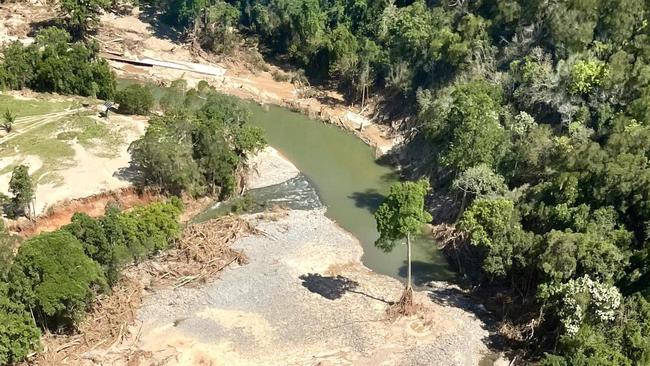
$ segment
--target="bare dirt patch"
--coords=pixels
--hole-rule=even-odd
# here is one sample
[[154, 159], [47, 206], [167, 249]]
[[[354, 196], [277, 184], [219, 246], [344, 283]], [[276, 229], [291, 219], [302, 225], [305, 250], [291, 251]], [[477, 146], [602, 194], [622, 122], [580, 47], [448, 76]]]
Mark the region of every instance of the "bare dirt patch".
[[[50, 105], [43, 101], [44, 105], [30, 106], [35, 114], [17, 119], [14, 132], [0, 139], [0, 191], [7, 192], [12, 169], [19, 164], [27, 165], [36, 185], [36, 195], [35, 208], [37, 215], [46, 212], [49, 207], [61, 201], [79, 198], [127, 187], [132, 184], [127, 173], [130, 161], [129, 144], [144, 133], [147, 121], [144, 117], [113, 115], [108, 119], [98, 118], [91, 110], [75, 108], [43, 114], [37, 114], [41, 111], [49, 111]], [[18, 103], [14, 102], [19, 108], [31, 104], [30, 100]], [[54, 107], [59, 108], [57, 102], [52, 102]]]
[[155, 192], [148, 192], [140, 193], [135, 188], [129, 187], [108, 192], [104, 192], [83, 198], [65, 201], [60, 202], [50, 208], [47, 213], [39, 216], [33, 222], [26, 219], [21, 219], [17, 221], [10, 221], [7, 225], [8, 230], [19, 234], [25, 237], [32, 236], [45, 231], [53, 231], [71, 222], [72, 215], [77, 212], [82, 212], [87, 214], [92, 217], [98, 217], [104, 214], [106, 205], [110, 203], [114, 203], [125, 210], [140, 204], [145, 204], [165, 198]]

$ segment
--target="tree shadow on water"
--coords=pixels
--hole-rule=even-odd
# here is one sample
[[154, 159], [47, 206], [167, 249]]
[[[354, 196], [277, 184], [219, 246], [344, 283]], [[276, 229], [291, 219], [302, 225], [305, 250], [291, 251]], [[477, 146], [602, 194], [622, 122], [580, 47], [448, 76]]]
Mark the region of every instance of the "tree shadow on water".
[[[412, 263], [412, 278], [415, 286], [423, 286], [432, 281], [450, 281], [454, 280], [454, 275], [443, 265], [414, 260]], [[406, 263], [399, 268], [398, 273], [401, 278], [406, 278], [407, 274], [407, 265]]]
[[348, 198], [353, 199], [357, 207], [366, 209], [372, 213], [374, 213], [377, 209], [385, 197], [376, 190], [370, 189], [363, 192], [355, 192], [351, 194]]
[[374, 300], [380, 301], [389, 304], [393, 303], [357, 290], [359, 283], [355, 281], [340, 275], [334, 276], [322, 276], [321, 274], [313, 273], [308, 273], [299, 277], [302, 281], [302, 285], [308, 290], [313, 293], [316, 293], [329, 300], [335, 300], [339, 299], [347, 292], [363, 295]]

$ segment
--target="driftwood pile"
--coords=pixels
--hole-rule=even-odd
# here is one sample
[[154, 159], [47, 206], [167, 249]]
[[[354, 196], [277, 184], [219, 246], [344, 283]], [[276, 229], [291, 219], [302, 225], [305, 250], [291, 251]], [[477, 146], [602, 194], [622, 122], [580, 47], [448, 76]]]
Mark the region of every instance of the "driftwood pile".
[[236, 216], [226, 216], [221, 218], [198, 224], [193, 224], [186, 227], [181, 238], [177, 243], [176, 248], [167, 251], [154, 263], [149, 264], [148, 272], [154, 276], [154, 280], [166, 285], [171, 284], [175, 288], [187, 285], [196, 281], [204, 281], [213, 276], [234, 262], [240, 264], [246, 264], [248, 260], [243, 251], [237, 251], [229, 247], [231, 243], [243, 235], [256, 232], [249, 222]]
[[235, 216], [227, 216], [198, 224], [192, 224], [185, 227], [181, 238], [177, 242], [175, 248], [169, 250], [154, 259], [126, 268], [121, 279], [112, 289], [111, 293], [99, 295], [92, 304], [88, 313], [75, 334], [45, 334], [43, 338], [44, 350], [29, 360], [29, 365], [61, 365], [106, 364], [106, 350], [122, 343], [119, 358], [125, 364], [130, 364], [147, 355], [136, 347], [140, 336], [140, 327], [136, 325], [136, 313], [146, 289], [179, 287], [207, 280], [234, 262], [245, 264], [247, 259], [243, 252], [234, 250], [230, 246], [235, 240], [247, 234], [257, 232], [249, 222]]

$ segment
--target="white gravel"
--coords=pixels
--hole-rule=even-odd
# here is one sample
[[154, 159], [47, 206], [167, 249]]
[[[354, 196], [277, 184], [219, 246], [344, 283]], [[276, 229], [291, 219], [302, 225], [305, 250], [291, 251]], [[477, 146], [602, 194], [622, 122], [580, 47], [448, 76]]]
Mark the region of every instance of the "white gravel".
[[300, 171], [288, 160], [282, 156], [277, 150], [272, 147], [268, 146], [252, 157], [248, 163], [249, 167], [249, 174], [247, 180], [247, 189], [254, 189], [279, 184], [300, 175]]
[[[421, 316], [403, 319], [393, 323], [385, 320], [386, 303], [381, 299], [393, 300], [399, 297], [402, 286], [397, 280], [371, 272], [360, 264], [361, 248], [358, 241], [324, 216], [323, 209], [308, 211], [290, 211], [286, 216], [258, 221], [259, 216], [249, 217], [265, 235], [247, 237], [237, 242], [236, 247], [244, 250], [250, 258], [250, 264], [225, 271], [221, 278], [195, 289], [186, 288], [159, 292], [146, 301], [139, 314], [143, 324], [140, 348], [151, 353], [153, 358], [175, 357], [176, 361], [167, 364], [190, 365], [208, 361], [226, 365], [316, 365], [355, 364], [360, 365], [476, 365], [488, 351], [484, 341], [489, 335], [482, 322], [471, 313], [458, 307], [438, 304], [432, 301], [428, 292], [417, 293], [416, 297], [425, 307]], [[330, 299], [327, 291], [310, 291], [301, 277], [310, 274], [340, 297]], [[351, 291], [337, 292], [335, 284], [341, 279], [357, 282]]]

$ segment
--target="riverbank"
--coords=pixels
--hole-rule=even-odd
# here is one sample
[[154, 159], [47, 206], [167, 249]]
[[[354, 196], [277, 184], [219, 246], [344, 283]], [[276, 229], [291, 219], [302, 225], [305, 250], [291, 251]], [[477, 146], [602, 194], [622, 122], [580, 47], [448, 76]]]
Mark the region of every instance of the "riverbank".
[[177, 359], [169, 364], [182, 365], [210, 364], [219, 365], [328, 365], [343, 364], [366, 365], [476, 365], [489, 351], [483, 340], [490, 335], [483, 323], [470, 312], [457, 307], [439, 304], [431, 291], [417, 292], [416, 299], [424, 306], [420, 316], [401, 319], [391, 324], [385, 317], [387, 302], [399, 298], [403, 285], [397, 280], [371, 272], [359, 262], [362, 252], [359, 242], [324, 216], [324, 210], [290, 211], [269, 221], [264, 214], [245, 217], [264, 235], [249, 236], [235, 243], [233, 248], [246, 252], [250, 264], [228, 270], [219, 279], [197, 288], [170, 289], [159, 292], [146, 299], [139, 313], [142, 335], [137, 347], [151, 355], [150, 364], [167, 359]]
[[[423, 307], [417, 316], [388, 321], [385, 311], [390, 302], [399, 299], [403, 286], [400, 281], [371, 271], [361, 263], [363, 250], [358, 240], [325, 216], [325, 208], [268, 212], [243, 216], [254, 228], [251, 234], [235, 241], [232, 248], [245, 254], [249, 261], [245, 266], [234, 265], [198, 287], [165, 288], [154, 291], [143, 283], [146, 293], [136, 319], [121, 342], [106, 349], [93, 349], [75, 360], [85, 365], [261, 365], [477, 365], [491, 353], [488, 346], [489, 330], [480, 318], [486, 314], [472, 304], [461, 290], [449, 285], [415, 293], [415, 298]], [[258, 156], [265, 156], [264, 163], [251, 170], [248, 181], [259, 187], [274, 184], [282, 177], [291, 177], [298, 169], [270, 147]], [[274, 167], [273, 175], [266, 175], [265, 167]]]
[[301, 88], [287, 81], [282, 81], [276, 75], [287, 73], [275, 66], [266, 63], [259, 57], [254, 65], [246, 60], [249, 55], [219, 56], [193, 49], [189, 44], [174, 40], [180, 36], [158, 22], [152, 22], [148, 15], [136, 8], [129, 14], [119, 14], [108, 13], [103, 15], [97, 37], [104, 51], [124, 59], [153, 59], [165, 62], [193, 63], [193, 69], [201, 69], [220, 70], [213, 75], [161, 66], [144, 67], [117, 60], [109, 60], [119, 77], [159, 83], [165, 85], [175, 80], [182, 79], [187, 81], [189, 87], [194, 87], [199, 81], [204, 80], [221, 92], [256, 102], [263, 105], [269, 104], [287, 108], [341, 127], [357, 135], [365, 142], [375, 148], [377, 156], [385, 154], [402, 141], [402, 137], [395, 133], [390, 126], [376, 123], [370, 111], [361, 112], [358, 107], [347, 105], [341, 94], [332, 90], [321, 90], [317, 92], [312, 88]]

